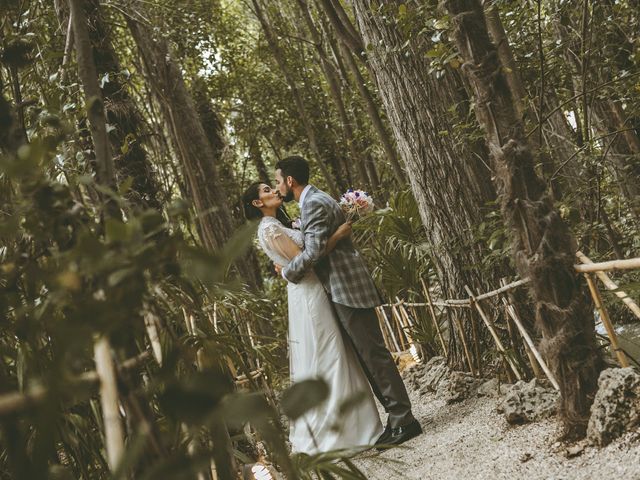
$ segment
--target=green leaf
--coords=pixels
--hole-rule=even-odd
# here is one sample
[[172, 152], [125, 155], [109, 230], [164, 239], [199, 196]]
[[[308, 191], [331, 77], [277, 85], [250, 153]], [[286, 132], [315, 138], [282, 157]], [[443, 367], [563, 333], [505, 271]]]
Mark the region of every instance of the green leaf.
[[248, 422], [260, 425], [267, 421], [271, 413], [271, 408], [262, 393], [255, 393], [245, 394], [239, 393], [230, 395], [224, 399], [220, 410], [231, 426], [241, 426]]
[[320, 379], [315, 380], [307, 380], [294, 384], [283, 393], [282, 398], [282, 410], [290, 419], [295, 420], [311, 409], [321, 404], [329, 396], [329, 388], [326, 382]]
[[125, 279], [138, 271], [138, 269], [134, 267], [122, 269], [116, 271], [109, 275], [108, 279], [108, 283], [111, 287], [115, 286]]
[[127, 241], [130, 237], [129, 227], [124, 223], [118, 220], [114, 219], [107, 219], [105, 223], [106, 237], [109, 242]]
[[119, 195], [124, 195], [129, 192], [133, 183], [133, 179], [134, 180], [132, 176], [129, 176], [119, 185], [118, 190]]

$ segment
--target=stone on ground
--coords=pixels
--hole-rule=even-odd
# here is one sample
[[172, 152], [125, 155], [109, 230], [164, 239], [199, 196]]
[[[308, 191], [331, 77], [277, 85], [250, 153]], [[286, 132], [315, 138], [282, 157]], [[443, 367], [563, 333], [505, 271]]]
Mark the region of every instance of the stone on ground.
[[547, 386], [538, 379], [534, 379], [528, 382], [519, 381], [511, 387], [498, 407], [498, 412], [504, 414], [508, 423], [513, 424], [521, 424], [531, 422], [554, 415], [557, 411], [559, 398], [559, 393]]
[[591, 416], [588, 424], [587, 437], [591, 443], [602, 446], [606, 445], [626, 432], [640, 426], [640, 374], [632, 368], [613, 368], [604, 370], [600, 375], [598, 383], [599, 388], [591, 409]]

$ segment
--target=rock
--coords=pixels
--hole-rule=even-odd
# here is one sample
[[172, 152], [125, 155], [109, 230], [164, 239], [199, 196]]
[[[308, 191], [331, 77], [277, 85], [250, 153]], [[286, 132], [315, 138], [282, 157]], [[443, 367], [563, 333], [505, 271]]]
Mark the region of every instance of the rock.
[[476, 394], [478, 385], [483, 381], [476, 378], [469, 373], [455, 371], [450, 373], [447, 377], [442, 379], [438, 384], [437, 391], [437, 396], [444, 399], [448, 404], [460, 401]]
[[423, 374], [418, 380], [419, 382], [420, 393], [423, 394], [429, 392], [437, 392], [439, 388], [440, 383], [448, 379], [451, 373], [450, 369], [446, 363], [446, 359], [443, 357], [433, 357], [424, 365]]
[[533, 458], [533, 456], [531, 453], [527, 452], [524, 453], [519, 456], [519, 460], [521, 463], [525, 463]]
[[640, 425], [640, 374], [632, 368], [613, 368], [604, 370], [601, 374], [598, 381], [598, 388], [591, 410], [591, 416], [588, 423], [587, 438], [593, 444], [601, 446], [606, 445], [626, 432]]
[[573, 458], [580, 455], [584, 452], [586, 445], [586, 441], [581, 441], [577, 443], [566, 448], [564, 452], [565, 457], [568, 458]]
[[477, 393], [478, 396], [487, 397], [499, 397], [505, 395], [513, 385], [506, 383], [501, 382], [496, 377], [485, 382], [478, 388]]
[[558, 406], [559, 394], [554, 390], [547, 387], [537, 379], [534, 379], [529, 382], [519, 381], [510, 388], [506, 394], [504, 399], [498, 406], [498, 412], [504, 414], [508, 423], [513, 424], [519, 424], [526, 423], [550, 416], [556, 413]]

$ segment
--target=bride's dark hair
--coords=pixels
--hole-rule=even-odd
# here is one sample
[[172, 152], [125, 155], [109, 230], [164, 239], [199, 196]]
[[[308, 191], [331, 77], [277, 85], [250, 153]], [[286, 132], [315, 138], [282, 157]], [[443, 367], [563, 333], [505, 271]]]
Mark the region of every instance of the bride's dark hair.
[[[245, 191], [242, 196], [242, 203], [245, 217], [250, 220], [260, 219], [263, 215], [259, 208], [253, 205], [253, 200], [259, 200], [260, 185], [264, 184], [266, 182], [258, 181], [252, 183]], [[291, 219], [282, 206], [276, 211], [276, 219], [280, 221], [284, 225], [290, 228], [292, 223]]]

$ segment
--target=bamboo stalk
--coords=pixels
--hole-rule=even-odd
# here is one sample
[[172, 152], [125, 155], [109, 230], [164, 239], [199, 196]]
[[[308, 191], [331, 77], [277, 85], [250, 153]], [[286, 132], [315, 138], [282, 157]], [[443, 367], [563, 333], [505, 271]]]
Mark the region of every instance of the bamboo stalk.
[[474, 298], [478, 301], [490, 298], [505, 292], [512, 289], [516, 288], [529, 282], [531, 280], [528, 278], [523, 279], [512, 282], [492, 291], [479, 295]]
[[427, 301], [428, 308], [437, 333], [439, 339], [442, 347], [445, 358], [448, 358], [448, 350], [446, 347], [443, 336], [441, 332], [433, 306], [432, 301], [427, 282], [421, 277], [421, 282], [424, 294]]
[[465, 336], [463, 327], [460, 320], [457, 316], [454, 316], [454, 323], [456, 326], [462, 342], [465, 354], [470, 371], [473, 375], [477, 375], [473, 367], [473, 363], [471, 359], [471, 355], [470, 355]]
[[379, 306], [381, 307], [378, 307], [381, 314], [384, 320], [385, 324], [388, 329], [391, 336], [391, 338], [396, 349], [396, 352], [400, 352], [401, 350], [397, 340], [395, 337], [394, 333], [383, 306]]
[[612, 349], [619, 362], [622, 367], [628, 367], [629, 365], [624, 353], [620, 348], [618, 343], [617, 336], [614, 329], [607, 311], [603, 304], [602, 299], [593, 279], [590, 274], [585, 274], [586, 279], [593, 299], [596, 307], [600, 313], [601, 318], [610, 340]]
[[144, 315], [144, 320], [145, 326], [155, 359], [161, 367], [163, 359], [162, 356], [162, 349], [159, 337], [157, 325], [155, 316], [150, 312], [146, 311]]
[[379, 311], [379, 307], [375, 307], [377, 308], [374, 308], [380, 329], [382, 333], [385, 344], [385, 345], [389, 351], [392, 351], [392, 343], [390, 339], [389, 335], [382, 319]]
[[[626, 292], [618, 290], [618, 285], [603, 271], [594, 272], [598, 277], [609, 290], [615, 290], [614, 294], [623, 301], [628, 308], [640, 319], [640, 308], [632, 298], [630, 298]], [[577, 251], [576, 254], [579, 259], [586, 264], [593, 264], [593, 262], [585, 255], [580, 251]]]
[[96, 340], [94, 347], [94, 355], [96, 366], [96, 371], [100, 380], [100, 398], [103, 416], [103, 420], [105, 432], [105, 447], [107, 454], [108, 463], [111, 471], [116, 471], [124, 452], [124, 433], [121, 420], [119, 408], [119, 400], [116, 376], [116, 372], [111, 354], [110, 344], [107, 338], [103, 336]]
[[414, 358], [417, 362], [424, 355], [421, 355], [421, 348], [415, 341], [411, 336], [410, 332], [414, 326], [404, 305], [401, 303], [398, 307], [401, 317], [404, 321], [405, 327], [405, 334], [409, 343], [409, 351]]
[[[34, 385], [24, 392], [12, 392], [0, 396], [0, 416], [11, 414], [15, 414], [28, 408], [36, 405], [47, 399], [48, 390], [40, 385]], [[69, 383], [82, 384], [93, 387], [99, 386], [99, 377], [96, 371], [90, 371], [84, 373], [73, 379]], [[150, 351], [146, 351], [125, 361], [120, 365], [120, 370], [128, 370], [136, 367], [151, 357]]]
[[[474, 317], [472, 313], [471, 316], [472, 336], [474, 343], [474, 351], [476, 359], [476, 364], [478, 376], [482, 377], [482, 371], [480, 351], [480, 347], [478, 335], [478, 331], [476, 323], [476, 319]], [[473, 305], [474, 302], [470, 303]]]
[[505, 305], [509, 314], [513, 320], [526, 343], [533, 353], [536, 359], [542, 368], [547, 377], [550, 381], [555, 389], [559, 391], [560, 389], [559, 385], [553, 374], [547, 365], [542, 356], [535, 346], [529, 334], [517, 315], [514, 308], [503, 297], [503, 302]]
[[[525, 363], [518, 352], [517, 347], [519, 343], [516, 336], [513, 325], [513, 321], [505, 310], [505, 318], [510, 341], [513, 348], [514, 353], [517, 357], [519, 362]], [[523, 344], [535, 377], [541, 378], [541, 373], [536, 360], [525, 341]], [[503, 287], [507, 283], [505, 278], [501, 278], [500, 282]], [[510, 297], [510, 291], [507, 296], [510, 305], [511, 304]], [[504, 300], [505, 296], [500, 298]]]
[[400, 351], [404, 351], [408, 345], [403, 330], [401, 321], [399, 319], [399, 315], [396, 309], [396, 305], [391, 307], [392, 317], [395, 322], [398, 332], [398, 336], [402, 350]]
[[415, 343], [412, 338], [410, 333], [411, 327], [411, 323], [409, 319], [405, 308], [404, 307], [403, 303], [398, 300], [400, 299], [396, 297], [396, 300], [400, 302], [396, 308], [399, 314], [399, 318], [405, 335], [409, 344], [409, 346]]
[[475, 307], [479, 313], [482, 319], [489, 330], [499, 351], [503, 354], [512, 370], [518, 380], [523, 379], [519, 371], [515, 365], [513, 361], [509, 356], [504, 348], [500, 339], [496, 332], [492, 322], [488, 317], [481, 306], [478, 303], [473, 293], [468, 286], [465, 285], [465, 289], [469, 295]]
[[601, 271], [620, 270], [636, 269], [640, 267], [640, 258], [633, 258], [631, 259], [615, 260], [611, 261], [578, 265], [574, 265], [575, 270], [581, 273], [589, 273]]

